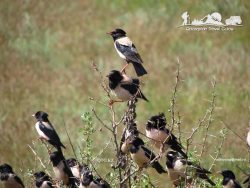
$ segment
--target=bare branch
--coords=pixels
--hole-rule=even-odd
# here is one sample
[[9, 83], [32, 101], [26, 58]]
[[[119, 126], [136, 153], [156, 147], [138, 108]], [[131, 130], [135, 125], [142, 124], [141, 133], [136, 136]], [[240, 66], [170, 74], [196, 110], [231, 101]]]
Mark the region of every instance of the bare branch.
[[67, 130], [66, 125], [64, 119], [63, 120], [64, 128], [70, 143], [70, 145], [74, 154], [74, 155], [77, 160], [77, 156], [73, 145]]
[[96, 109], [92, 109], [92, 111], [95, 116], [100, 123], [107, 129], [111, 132], [114, 131], [106, 125], [100, 118], [97, 114], [95, 110]]
[[169, 110], [171, 113], [171, 117], [172, 119], [170, 132], [172, 132], [173, 129], [176, 122], [175, 117], [175, 107], [176, 101], [177, 89], [179, 84], [180, 78], [179, 79], [180, 75], [180, 62], [178, 57], [177, 59], [177, 67], [176, 80], [175, 85], [173, 91], [173, 93], [171, 101], [171, 105]]
[[213, 161], [209, 169], [209, 171], [211, 171], [215, 164], [215, 163], [219, 156], [220, 156], [222, 147], [226, 138], [226, 132], [223, 132], [223, 130], [220, 131], [222, 131], [221, 135], [222, 133], [221, 137], [222, 137], [221, 141], [219, 145], [216, 149], [216, 156], [213, 158], [212, 156], [213, 160]]
[[202, 148], [201, 151], [200, 156], [201, 158], [204, 152], [207, 139], [208, 135], [209, 128], [213, 120], [214, 119], [212, 119], [215, 107], [215, 102], [216, 96], [215, 89], [216, 85], [216, 81], [214, 79], [212, 82], [213, 91], [212, 94], [212, 99], [210, 105], [210, 107], [208, 111], [209, 111], [208, 122], [206, 126], [205, 127], [205, 136], [203, 140]]

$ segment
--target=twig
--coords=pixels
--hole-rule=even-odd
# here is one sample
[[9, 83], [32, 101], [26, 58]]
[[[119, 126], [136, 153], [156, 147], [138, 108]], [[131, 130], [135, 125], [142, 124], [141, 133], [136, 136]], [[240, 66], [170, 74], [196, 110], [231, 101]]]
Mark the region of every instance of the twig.
[[64, 119], [63, 120], [64, 128], [67, 135], [68, 139], [70, 143], [70, 145], [74, 154], [74, 155], [77, 160], [77, 156], [73, 145], [67, 130], [66, 125]]
[[216, 148], [216, 155], [214, 159], [212, 156], [213, 160], [213, 161], [209, 169], [210, 172], [211, 170], [215, 164], [216, 160], [217, 160], [221, 153], [220, 153], [226, 137], [226, 132], [224, 133], [222, 129], [222, 137], [221, 135], [222, 139], [219, 146]]
[[31, 150], [34, 155], [39, 161], [41, 165], [45, 170], [47, 173], [47, 174], [51, 176], [49, 172], [44, 164], [41, 159], [33, 148], [28, 144], [29, 149]]
[[[141, 170], [141, 168], [136, 169], [134, 172], [133, 172], [125, 177], [121, 182], [122, 184], [128, 180], [128, 179]], [[158, 160], [160, 156], [158, 154], [152, 161], [151, 160], [149, 164], [148, 162], [148, 164], [143, 167], [146, 168], [156, 161], [157, 160]]]
[[172, 120], [170, 132], [172, 132], [173, 129], [175, 124], [175, 107], [176, 101], [177, 89], [179, 84], [180, 70], [180, 62], [178, 57], [177, 60], [177, 69], [176, 80], [175, 85], [173, 91], [173, 93], [171, 101], [171, 105], [169, 111], [171, 112], [171, 116]]
[[[115, 146], [116, 156], [119, 161], [120, 155], [120, 150], [117, 138], [117, 126], [115, 122], [115, 113], [113, 109], [113, 106], [111, 106], [110, 110], [112, 114], [112, 132], [114, 140]], [[120, 182], [119, 184], [120, 188], [122, 188], [122, 182], [121, 184], [122, 178], [121, 168], [119, 166], [118, 170], [119, 174], [119, 182]]]
[[[98, 172], [95, 167], [95, 164], [93, 164], [92, 160], [89, 160], [89, 162], [91, 165], [91, 167], [100, 178], [103, 179], [102, 177]], [[88, 156], [81, 151], [81, 147], [78, 145], [79, 150], [81, 155], [84, 155], [86, 157]]]
[[92, 111], [95, 116], [100, 123], [107, 129], [111, 132], [114, 131], [106, 125], [100, 118], [97, 114], [95, 110], [96, 109], [92, 109]]
[[196, 128], [193, 128], [192, 131], [191, 135], [186, 139], [186, 143], [187, 147], [186, 146], [186, 151], [188, 154], [189, 147], [192, 142], [193, 138], [195, 134], [198, 130], [199, 129], [200, 129], [203, 124], [204, 123], [207, 116], [208, 112], [206, 112], [202, 119], [199, 120]]
[[181, 123], [181, 118], [179, 112], [178, 113], [178, 120], [177, 124], [178, 130], [178, 138], [180, 145], [181, 143], [181, 131], [180, 127]]
[[201, 158], [205, 150], [205, 147], [208, 135], [209, 128], [213, 120], [212, 119], [215, 107], [215, 103], [216, 95], [215, 91], [216, 83], [216, 82], [217, 81], [213, 80], [212, 85], [213, 89], [212, 96], [212, 102], [211, 100], [209, 111], [208, 122], [205, 128], [205, 138], [204, 136], [201, 152], [199, 156], [201, 157], [199, 158]]
[[97, 65], [93, 62], [92, 61], [92, 66], [94, 70], [98, 73], [101, 79], [101, 86], [104, 90], [106, 93], [108, 97], [109, 99], [110, 97], [110, 90], [108, 86], [106, 84], [103, 76], [101, 71], [98, 69]]
[[246, 142], [246, 140], [233, 130], [232, 130], [228, 124], [222, 120], [221, 119], [222, 124], [233, 133], [239, 138], [241, 139], [239, 140], [242, 140], [245, 144]]
[[[201, 127], [205, 121], [205, 120], [207, 116], [208, 112], [206, 112], [202, 119], [198, 121], [198, 124], [196, 128], [192, 129], [192, 133], [191, 134], [186, 140], [186, 154], [188, 154], [190, 145], [192, 144], [193, 138], [195, 134]], [[185, 176], [187, 177], [187, 169], [188, 165], [186, 165], [185, 172]], [[187, 179], [186, 177], [185, 180], [185, 185], [187, 185]]]
[[110, 137], [110, 139], [103, 149], [101, 149], [101, 150], [93, 159], [94, 162], [106, 149], [109, 145], [111, 143], [112, 139]]

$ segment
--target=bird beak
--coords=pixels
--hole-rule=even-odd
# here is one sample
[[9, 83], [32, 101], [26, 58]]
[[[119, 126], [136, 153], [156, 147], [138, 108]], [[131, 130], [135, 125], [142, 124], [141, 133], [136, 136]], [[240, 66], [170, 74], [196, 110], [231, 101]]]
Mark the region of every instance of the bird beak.
[[33, 117], [35, 117], [35, 114], [32, 114]]
[[111, 35], [112, 34], [112, 30], [111, 32], [107, 32], [106, 34]]

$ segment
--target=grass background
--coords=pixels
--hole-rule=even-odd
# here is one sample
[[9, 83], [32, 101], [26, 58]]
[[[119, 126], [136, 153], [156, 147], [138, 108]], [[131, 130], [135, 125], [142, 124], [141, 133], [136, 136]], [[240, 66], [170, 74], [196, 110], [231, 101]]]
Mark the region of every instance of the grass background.
[[[208, 108], [212, 90], [211, 80], [216, 77], [217, 84], [216, 91], [217, 95], [215, 113], [210, 132], [213, 136], [209, 136], [204, 159], [201, 163], [208, 168], [212, 158], [208, 155], [213, 154], [218, 143], [219, 132], [223, 127], [219, 119], [225, 120], [241, 137], [246, 137], [246, 129], [249, 125], [250, 79], [250, 58], [249, 54], [250, 46], [249, 8], [250, 2], [246, 0], [202, 1], [195, 0], [185, 1], [158, 1], [150, 0], [146, 1], [138, 0], [124, 1], [112, 0], [100, 1], [96, 0], [90, 1], [50, 1], [46, 0], [40, 1], [25, 0], [19, 1], [1, 0], [0, 5], [0, 133], [0, 163], [6, 162], [12, 164], [15, 170], [24, 178], [26, 183], [30, 182], [28, 172], [41, 169], [27, 145], [38, 137], [34, 127], [35, 120], [30, 115], [39, 110], [44, 110], [50, 114], [50, 119], [56, 128], [63, 142], [69, 148], [64, 152], [67, 157], [73, 156], [64, 128], [64, 121], [74, 144], [79, 144], [84, 148], [83, 136], [80, 130], [84, 125], [80, 117], [84, 112], [89, 111], [94, 107], [104, 120], [109, 121], [107, 109], [88, 100], [90, 96], [107, 103], [97, 75], [91, 68], [91, 62], [95, 62], [105, 75], [112, 69], [121, 69], [123, 61], [119, 58], [114, 49], [112, 39], [105, 33], [119, 27], [127, 31], [128, 35], [135, 43], [144, 61], [149, 74], [142, 79], [144, 83], [143, 91], [151, 103], [139, 102], [137, 109], [139, 129], [143, 132], [145, 123], [150, 116], [163, 111], [168, 113], [172, 91], [175, 81], [177, 56], [181, 62], [181, 82], [177, 97], [177, 103], [176, 110], [180, 113], [182, 122], [181, 127], [184, 132], [190, 132]], [[177, 28], [182, 22], [181, 15], [184, 11], [188, 11], [191, 19], [204, 17], [205, 15], [216, 11], [221, 13], [223, 20], [233, 15], [241, 15], [243, 22], [243, 27], [238, 27], [232, 32], [215, 31], [195, 32], [189, 32], [182, 28]], [[224, 158], [239, 158], [246, 159], [248, 155], [245, 143], [229, 131], [222, 153]], [[214, 171], [224, 168], [233, 169], [241, 181], [244, 177], [235, 166], [238, 165], [246, 169], [247, 165], [243, 162], [217, 162]], [[97, 154], [111, 136], [105, 129], [101, 133], [97, 131], [94, 136], [94, 150]], [[164, 175], [159, 176], [150, 171], [157, 186], [163, 187], [169, 182]], [[36, 149], [43, 160], [48, 161], [46, 150], [39, 143], [35, 143]], [[110, 170], [110, 163], [101, 163], [97, 168], [104, 174]], [[195, 138], [195, 146], [199, 148], [199, 144], [204, 135], [200, 132]], [[125, 104], [115, 105], [117, 111], [120, 116], [125, 108]], [[112, 147], [108, 147], [103, 155], [108, 158], [112, 158]], [[97, 130], [102, 126], [95, 121], [94, 125]], [[134, 75], [133, 69], [129, 67], [129, 74]]]

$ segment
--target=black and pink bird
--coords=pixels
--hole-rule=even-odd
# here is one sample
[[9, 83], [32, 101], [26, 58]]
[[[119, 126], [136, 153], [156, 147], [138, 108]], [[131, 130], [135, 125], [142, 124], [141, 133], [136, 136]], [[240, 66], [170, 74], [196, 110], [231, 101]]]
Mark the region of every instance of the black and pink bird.
[[0, 179], [2, 182], [5, 188], [23, 188], [25, 187], [22, 181], [14, 172], [11, 166], [10, 165], [5, 163], [5, 164], [0, 165]]
[[51, 177], [48, 176], [45, 172], [41, 171], [34, 173], [35, 181], [35, 188], [53, 188], [54, 186], [52, 185], [52, 181]]
[[223, 170], [220, 172], [218, 173], [221, 174], [223, 177], [223, 179], [221, 183], [223, 188], [240, 188], [242, 187], [239, 182], [238, 182], [234, 173], [230, 170]]
[[146, 101], [148, 101], [147, 99], [142, 92], [140, 88], [140, 84], [139, 79], [131, 78], [123, 74], [119, 71], [115, 70], [112, 70], [107, 76], [109, 80], [109, 87], [111, 90], [116, 96], [120, 101], [113, 101], [109, 104], [113, 104], [115, 102], [124, 102], [129, 100], [133, 98], [133, 97], [138, 98], [140, 98]]
[[69, 188], [77, 188], [76, 181], [76, 180], [69, 166], [68, 165], [66, 160], [61, 151], [54, 151], [54, 152], [50, 154], [50, 160], [52, 163], [53, 169], [55, 176], [58, 181], [62, 181], [64, 185], [68, 187]]
[[131, 145], [129, 148], [131, 157], [133, 161], [137, 164], [140, 169], [141, 169], [150, 165], [152, 167], [156, 170], [159, 174], [166, 173], [166, 172], [159, 162], [156, 159], [156, 155], [150, 150], [145, 146], [143, 140], [138, 137], [134, 137], [130, 142], [129, 144]]
[[183, 157], [187, 158], [187, 156], [184, 150], [183, 151], [183, 147], [179, 142], [176, 136], [173, 134], [171, 132], [166, 126], [167, 126], [167, 122], [164, 113], [160, 113], [159, 115], [155, 115], [149, 118], [149, 119], [146, 124], [146, 135], [149, 139], [150, 138], [151, 143], [157, 148], [160, 149], [162, 148], [163, 152], [169, 149], [170, 148], [175, 151], [179, 152]]
[[131, 63], [132, 63], [136, 72], [137, 76], [142, 76], [146, 74], [147, 74], [147, 72], [143, 66], [143, 62], [135, 46], [131, 40], [126, 36], [126, 32], [123, 30], [118, 28], [108, 33], [107, 34], [111, 35], [114, 41], [114, 45], [117, 52], [120, 57], [126, 60], [126, 65], [122, 68], [121, 72], [123, 72], [130, 62]]
[[35, 127], [39, 135], [39, 139], [40, 138], [47, 141], [59, 151], [61, 151], [61, 147], [65, 148], [66, 147], [62, 144], [60, 139], [56, 131], [53, 126], [50, 122], [48, 118], [48, 114], [47, 113], [42, 111], [38, 111], [33, 115], [31, 115], [35, 117], [37, 121], [35, 125]]
[[[178, 186], [181, 182], [182, 181], [188, 180], [188, 182], [192, 182], [192, 179], [194, 178], [198, 178], [207, 181], [211, 186], [215, 186], [216, 185], [207, 175], [212, 173], [199, 165], [180, 156], [179, 157], [179, 153], [175, 151], [169, 151], [166, 156], [166, 166], [168, 173], [170, 179], [174, 186]], [[186, 172], [188, 168], [191, 171], [193, 171], [193, 177], [191, 177], [187, 176], [187, 173]]]

